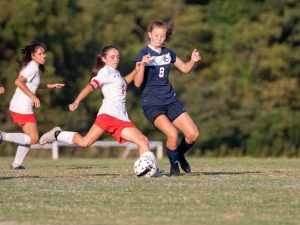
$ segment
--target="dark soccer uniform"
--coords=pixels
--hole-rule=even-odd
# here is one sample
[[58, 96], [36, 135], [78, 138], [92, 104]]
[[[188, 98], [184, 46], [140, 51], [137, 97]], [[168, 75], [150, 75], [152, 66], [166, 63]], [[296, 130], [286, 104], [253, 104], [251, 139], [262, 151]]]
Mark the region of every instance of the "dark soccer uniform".
[[162, 47], [160, 53], [155, 50], [152, 46], [148, 45], [148, 46], [141, 50], [135, 60], [138, 62], [142, 61], [143, 56], [150, 53], [150, 62], [145, 68], [144, 79], [141, 88], [141, 104], [143, 108], [145, 116], [149, 121], [153, 123], [157, 116], [164, 114], [172, 121], [175, 119], [185, 111], [182, 103], [176, 99], [176, 95], [169, 81], [169, 75], [171, 63], [174, 63], [176, 60], [176, 53], [170, 49]]

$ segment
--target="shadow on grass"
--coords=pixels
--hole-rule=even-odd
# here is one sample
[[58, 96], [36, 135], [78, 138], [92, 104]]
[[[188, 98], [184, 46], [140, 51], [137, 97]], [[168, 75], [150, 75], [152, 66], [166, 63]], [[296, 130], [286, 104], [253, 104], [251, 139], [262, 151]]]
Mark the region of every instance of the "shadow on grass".
[[30, 178], [30, 179], [33, 178], [42, 178], [38, 176], [18, 176], [14, 177], [12, 176], [8, 176], [6, 177], [0, 177], [0, 180], [4, 180], [17, 179]]
[[120, 177], [120, 174], [114, 174], [105, 173], [101, 174], [94, 174], [89, 176], [105, 176], [116, 177]]
[[262, 172], [258, 171], [242, 171], [240, 172], [193, 172], [188, 175], [193, 176], [207, 175], [209, 176], [226, 175], [235, 175], [252, 174], [258, 174]]
[[56, 166], [56, 168], [65, 169], [89, 169], [104, 168], [110, 168], [107, 166], [102, 166], [96, 165], [98, 166], [78, 166], [68, 167], [60, 166]]

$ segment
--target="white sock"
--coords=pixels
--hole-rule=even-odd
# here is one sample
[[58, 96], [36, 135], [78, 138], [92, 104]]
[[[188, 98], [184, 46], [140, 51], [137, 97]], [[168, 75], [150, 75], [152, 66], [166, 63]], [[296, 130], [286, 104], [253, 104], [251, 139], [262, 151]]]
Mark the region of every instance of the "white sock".
[[154, 161], [156, 166], [158, 170], [160, 170], [155, 157], [153, 153], [154, 152], [148, 151], [146, 152], [145, 152], [139, 157], [145, 156], [149, 157]]
[[23, 162], [27, 154], [30, 149], [30, 145], [19, 145], [17, 149], [16, 156], [15, 154], [15, 159], [12, 165], [14, 167], [20, 166]]
[[155, 160], [155, 156], [154, 155], [151, 151], [146, 151], [148, 152], [144, 152], [141, 156], [145, 156], [149, 157], [154, 160]]
[[31, 140], [30, 136], [24, 133], [4, 133], [3, 140], [6, 141], [16, 143], [22, 145], [29, 145]]
[[74, 144], [73, 139], [73, 138], [76, 133], [76, 132], [65, 131], [61, 131], [57, 137], [57, 140], [60, 141], [70, 144]]

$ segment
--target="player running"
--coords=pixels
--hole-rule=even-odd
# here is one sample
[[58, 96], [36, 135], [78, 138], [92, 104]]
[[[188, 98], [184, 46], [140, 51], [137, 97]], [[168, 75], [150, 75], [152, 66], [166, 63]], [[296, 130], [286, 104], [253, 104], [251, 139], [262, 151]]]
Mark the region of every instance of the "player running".
[[[148, 156], [155, 160], [154, 154], [149, 150], [148, 139], [138, 130], [134, 124], [129, 120], [125, 104], [126, 100], [126, 91], [127, 85], [131, 83], [136, 75], [139, 73], [146, 63], [150, 63], [147, 56], [141, 58], [141, 63], [137, 64], [136, 68], [129, 74], [123, 78], [117, 68], [119, 64], [120, 53], [118, 47], [114, 46], [106, 46], [98, 56], [96, 64], [92, 70], [92, 78], [89, 84], [84, 88], [82, 90], [74, 102], [69, 105], [70, 112], [76, 110], [83, 99], [97, 87], [101, 88], [104, 98], [96, 119], [94, 123], [86, 135], [83, 136], [76, 132], [70, 131], [62, 131], [60, 127], [55, 127], [50, 131], [41, 136], [40, 140], [40, 144], [50, 143], [56, 140], [71, 144], [75, 144], [82, 147], [87, 147], [91, 145], [101, 137], [105, 133], [109, 133], [121, 143], [128, 141], [132, 142], [138, 145], [139, 155]], [[159, 170], [156, 175], [158, 176], [162, 175]]]
[[[171, 26], [168, 27], [163, 21], [158, 20], [152, 22], [148, 27], [147, 35], [148, 39], [148, 44], [145, 48], [141, 50], [136, 58], [136, 62], [140, 62], [145, 55], [150, 56], [150, 63], [146, 67], [142, 67], [143, 73], [139, 73], [135, 78], [135, 85], [141, 88], [141, 103], [145, 117], [161, 131], [166, 135], [167, 139], [166, 143], [167, 153], [170, 163], [170, 175], [180, 175], [179, 162], [181, 167], [185, 172], [189, 173], [191, 169], [189, 164], [185, 157], [185, 153], [191, 148], [198, 138], [199, 132], [195, 124], [189, 114], [185, 111], [184, 106], [176, 97], [176, 95], [169, 81], [169, 75], [171, 64], [174, 64], [182, 73], [188, 73], [192, 70], [195, 63], [201, 60], [201, 55], [196, 49], [192, 52], [190, 61], [184, 62], [170, 49], [164, 46], [165, 42], [171, 39], [173, 27]], [[184, 136], [178, 146], [177, 144], [179, 139], [177, 129], [181, 131]]]
[[11, 168], [15, 170], [26, 169], [22, 164], [29, 150], [31, 144], [36, 144], [39, 138], [37, 122], [33, 111], [33, 107], [38, 108], [40, 107], [40, 101], [36, 94], [37, 89], [56, 88], [61, 88], [65, 85], [59, 83], [51, 84], [45, 84], [40, 82], [40, 71], [44, 71], [44, 64], [46, 60], [46, 48], [44, 44], [33, 40], [30, 44], [25, 46], [22, 50], [23, 57], [20, 63], [22, 68], [15, 82], [17, 87], [12, 99], [11, 100], [9, 108], [10, 114], [14, 123], [18, 124], [24, 133], [7, 133], [0, 131], [0, 143], [6, 141], [19, 144], [17, 150], [14, 161]]

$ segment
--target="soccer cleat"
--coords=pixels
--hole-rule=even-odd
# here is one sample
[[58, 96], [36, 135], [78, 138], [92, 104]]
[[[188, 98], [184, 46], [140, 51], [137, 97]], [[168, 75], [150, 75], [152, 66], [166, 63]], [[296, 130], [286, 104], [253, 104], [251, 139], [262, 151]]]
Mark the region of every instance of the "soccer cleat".
[[60, 127], [56, 127], [46, 133], [42, 135], [39, 141], [39, 144], [43, 145], [47, 143], [51, 143], [55, 141], [56, 140], [55, 133], [55, 132], [59, 131], [63, 131], [62, 130]]
[[182, 155], [178, 157], [178, 160], [182, 169], [183, 170], [187, 173], [190, 173], [191, 172], [191, 168], [189, 164], [184, 155]]
[[181, 175], [180, 172], [179, 167], [175, 168], [171, 168], [170, 171], [170, 176], [180, 176]]
[[18, 166], [11, 166], [11, 169], [14, 170], [25, 170], [26, 168], [24, 166], [20, 165]]
[[163, 170], [160, 170], [158, 167], [154, 175], [152, 176], [155, 177], [166, 177], [166, 176]]
[[0, 144], [3, 143], [4, 139], [4, 135], [5, 133], [1, 131], [0, 132]]

